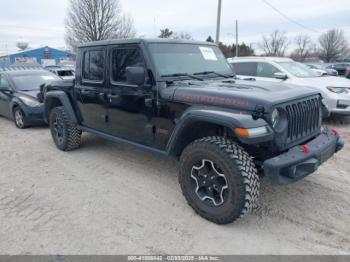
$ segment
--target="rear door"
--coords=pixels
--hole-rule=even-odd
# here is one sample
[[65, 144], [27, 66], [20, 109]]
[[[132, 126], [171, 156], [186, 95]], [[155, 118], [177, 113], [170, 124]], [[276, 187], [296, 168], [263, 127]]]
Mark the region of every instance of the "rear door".
[[78, 70], [82, 73], [77, 76], [75, 89], [76, 97], [81, 114], [82, 120], [82, 125], [100, 131], [105, 131], [107, 128], [107, 115], [106, 96], [108, 93], [108, 87], [106, 84], [106, 59], [107, 56], [105, 47], [98, 47], [81, 50], [81, 70]]
[[9, 82], [4, 74], [0, 74], [0, 115], [10, 118], [12, 118], [12, 113], [10, 108], [10, 104], [12, 96], [13, 91], [12, 90]]

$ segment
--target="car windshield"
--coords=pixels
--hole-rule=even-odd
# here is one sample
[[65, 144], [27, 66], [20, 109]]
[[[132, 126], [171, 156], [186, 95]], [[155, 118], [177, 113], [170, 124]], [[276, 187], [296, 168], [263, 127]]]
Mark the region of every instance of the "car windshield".
[[171, 76], [176, 77], [193, 75], [197, 75], [198, 77], [202, 77], [210, 75], [218, 77], [225, 75], [234, 75], [231, 67], [218, 47], [210, 45], [186, 44], [162, 43], [153, 43], [149, 45], [149, 49], [156, 68], [160, 76], [167, 77]]
[[294, 62], [279, 62], [278, 64], [282, 67], [287, 71], [293, 75], [297, 77], [304, 78], [315, 77], [319, 77], [319, 74], [315, 72], [309, 68], [305, 65], [300, 63]]
[[41, 85], [55, 80], [59, 80], [61, 79], [52, 74], [43, 73], [43, 74], [22, 75], [11, 76], [17, 90], [24, 91], [39, 90]]

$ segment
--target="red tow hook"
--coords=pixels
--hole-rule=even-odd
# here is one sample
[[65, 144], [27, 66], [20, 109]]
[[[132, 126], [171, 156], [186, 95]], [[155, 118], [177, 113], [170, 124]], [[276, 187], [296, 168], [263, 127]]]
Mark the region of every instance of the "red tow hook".
[[301, 148], [304, 154], [306, 154], [310, 153], [310, 147], [307, 145], [302, 145]]
[[338, 136], [339, 134], [339, 133], [336, 129], [332, 129], [332, 135], [334, 136]]

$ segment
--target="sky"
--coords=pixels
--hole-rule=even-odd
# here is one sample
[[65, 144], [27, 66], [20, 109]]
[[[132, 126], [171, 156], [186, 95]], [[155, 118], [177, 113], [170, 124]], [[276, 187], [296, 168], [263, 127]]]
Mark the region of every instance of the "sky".
[[[308, 33], [315, 42], [321, 33], [333, 28], [343, 29], [346, 37], [350, 43], [350, 0], [345, 0], [222, 0], [221, 42], [233, 43], [235, 39], [235, 19], [239, 21], [239, 42], [251, 44], [253, 48], [257, 48], [261, 38], [276, 29], [284, 31], [291, 40], [299, 33]], [[64, 23], [69, 4], [69, 0], [0, 0], [0, 55], [17, 51], [16, 43], [20, 41], [28, 42], [31, 48], [46, 46], [65, 48], [64, 36], [65, 32]], [[215, 38], [217, 7], [218, 0], [119, 0], [124, 11], [133, 18], [138, 37], [156, 37], [161, 29], [167, 27], [176, 32], [188, 32], [197, 40], [204, 40], [210, 35]], [[298, 24], [292, 22], [288, 20], [269, 6], [264, 1], [269, 3]]]

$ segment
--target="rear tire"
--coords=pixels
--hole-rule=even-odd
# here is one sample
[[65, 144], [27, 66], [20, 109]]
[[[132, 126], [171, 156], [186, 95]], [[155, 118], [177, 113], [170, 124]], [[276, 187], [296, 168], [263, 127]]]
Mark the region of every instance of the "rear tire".
[[71, 151], [80, 147], [81, 141], [81, 134], [82, 134], [81, 130], [77, 129], [76, 125], [71, 121], [65, 111], [64, 107], [56, 107], [51, 111], [49, 120], [50, 126], [51, 134], [56, 145], [60, 150], [65, 151]]
[[183, 193], [189, 205], [202, 217], [217, 224], [228, 224], [243, 216], [254, 208], [258, 199], [260, 186], [259, 177], [254, 163], [252, 159], [244, 149], [231, 141], [221, 137], [207, 137], [195, 141], [186, 148], [181, 155], [179, 181]]
[[17, 128], [22, 129], [24, 129], [28, 127], [26, 117], [23, 111], [20, 107], [15, 107], [13, 111], [14, 122]]

